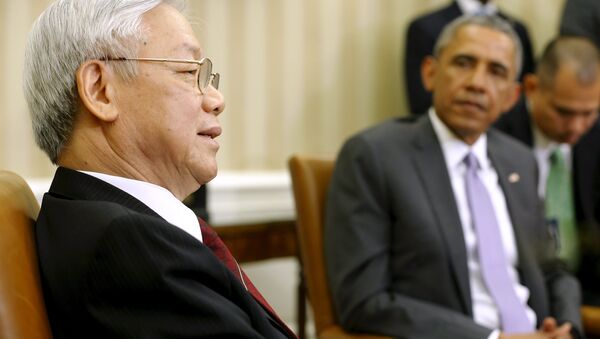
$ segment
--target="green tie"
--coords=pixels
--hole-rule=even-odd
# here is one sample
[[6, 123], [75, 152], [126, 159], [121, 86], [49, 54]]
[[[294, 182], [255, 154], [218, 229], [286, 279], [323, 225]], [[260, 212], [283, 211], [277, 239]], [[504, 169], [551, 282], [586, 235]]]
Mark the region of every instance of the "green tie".
[[550, 156], [550, 169], [547, 181], [545, 201], [546, 215], [547, 219], [557, 226], [558, 236], [558, 256], [565, 261], [570, 269], [574, 270], [578, 267], [579, 256], [578, 239], [574, 214], [572, 190], [571, 176], [565, 162], [564, 157], [560, 149], [556, 149]]

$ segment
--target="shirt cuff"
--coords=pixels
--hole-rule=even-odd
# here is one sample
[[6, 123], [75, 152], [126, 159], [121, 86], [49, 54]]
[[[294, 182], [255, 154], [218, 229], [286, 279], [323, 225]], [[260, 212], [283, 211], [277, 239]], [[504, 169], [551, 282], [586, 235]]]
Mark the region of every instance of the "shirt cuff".
[[500, 330], [497, 329], [492, 332], [491, 333], [487, 338], [488, 339], [498, 339], [500, 335]]

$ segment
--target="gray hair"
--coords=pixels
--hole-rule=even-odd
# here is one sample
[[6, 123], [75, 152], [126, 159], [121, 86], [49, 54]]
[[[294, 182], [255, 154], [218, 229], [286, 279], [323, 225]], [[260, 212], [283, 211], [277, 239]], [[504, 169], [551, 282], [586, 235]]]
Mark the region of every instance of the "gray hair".
[[438, 58], [443, 50], [452, 40], [461, 27], [468, 25], [475, 25], [485, 27], [506, 34], [512, 40], [515, 50], [515, 58], [514, 63], [516, 71], [515, 78], [521, 73], [522, 65], [522, 46], [519, 37], [509, 22], [495, 15], [465, 15], [454, 20], [445, 26], [436, 42], [433, 52], [434, 57]]
[[587, 38], [571, 36], [561, 36], [551, 41], [544, 50], [537, 66], [536, 73], [540, 81], [540, 85], [544, 88], [551, 88], [554, 84], [556, 74], [561, 65], [567, 62], [574, 67], [577, 81], [582, 85], [587, 85], [592, 83], [597, 80], [600, 63], [600, 52], [594, 43]]
[[[52, 162], [56, 164], [63, 148], [70, 138], [79, 107], [79, 102], [75, 74], [80, 65], [87, 60], [100, 59], [112, 57], [136, 57], [143, 36], [142, 15], [163, 3], [167, 3], [181, 12], [185, 10], [185, 0], [58, 0], [49, 6], [35, 22], [28, 38], [25, 51], [23, 86], [31, 117], [33, 130], [37, 145], [47, 154]], [[126, 80], [132, 79], [136, 74], [137, 70], [134, 63], [124, 62], [110, 65], [120, 77]]]

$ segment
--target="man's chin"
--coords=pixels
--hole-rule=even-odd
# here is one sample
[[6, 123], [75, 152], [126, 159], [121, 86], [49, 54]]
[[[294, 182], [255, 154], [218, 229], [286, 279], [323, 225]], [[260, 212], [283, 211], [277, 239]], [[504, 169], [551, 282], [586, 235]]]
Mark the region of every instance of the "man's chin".
[[579, 136], [566, 136], [564, 137], [559, 139], [558, 141], [559, 143], [563, 143], [571, 145], [571, 146], [575, 144], [579, 141], [581, 137]]
[[203, 167], [197, 171], [196, 170], [197, 175], [195, 175], [199, 184], [201, 185], [205, 185], [216, 177], [218, 170], [216, 163], [215, 162], [214, 166], [207, 167]]

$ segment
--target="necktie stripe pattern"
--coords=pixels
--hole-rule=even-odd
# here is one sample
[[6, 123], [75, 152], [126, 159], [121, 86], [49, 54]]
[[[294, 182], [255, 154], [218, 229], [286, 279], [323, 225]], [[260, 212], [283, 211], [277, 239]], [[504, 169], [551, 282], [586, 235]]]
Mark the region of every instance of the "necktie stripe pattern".
[[467, 198], [478, 243], [479, 260], [484, 281], [499, 311], [502, 330], [506, 333], [523, 333], [535, 330], [527, 317], [525, 307], [518, 298], [508, 273], [508, 263], [505, 254], [499, 227], [492, 202], [487, 190], [479, 178], [477, 171], [479, 167], [477, 159], [473, 153], [469, 153], [464, 159], [467, 169], [465, 176]]
[[227, 247], [223, 242], [216, 232], [201, 219], [198, 218], [203, 238], [203, 242], [232, 273], [237, 277], [247, 290], [254, 298], [287, 334], [291, 338], [296, 338], [296, 336], [279, 317], [253, 284], [249, 278], [241, 268]]

